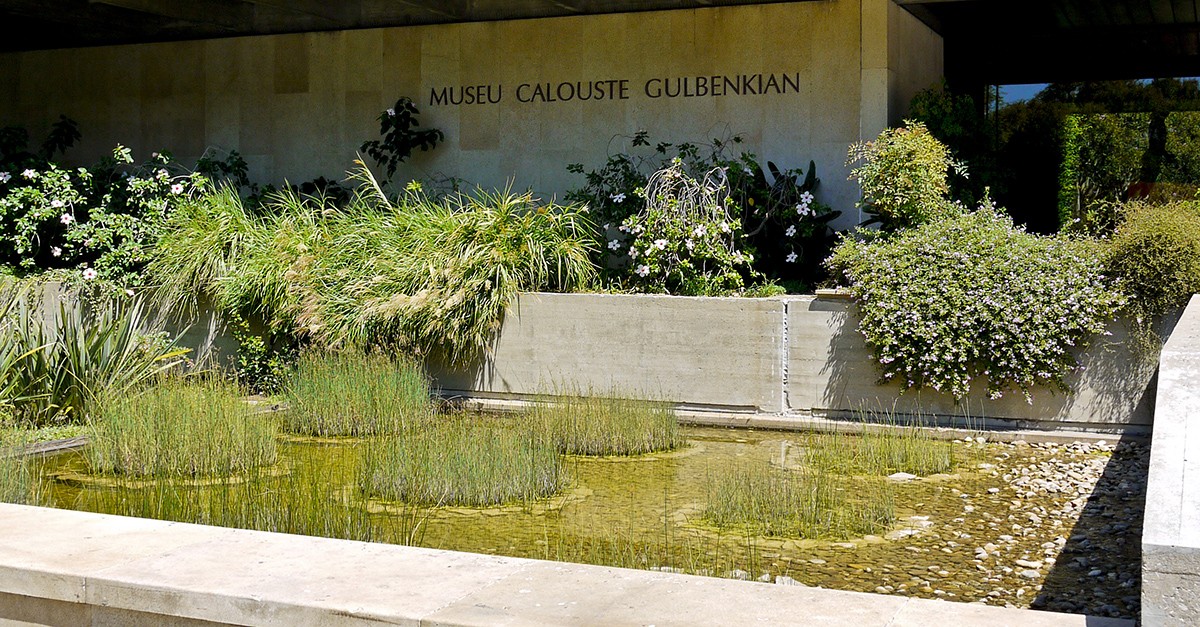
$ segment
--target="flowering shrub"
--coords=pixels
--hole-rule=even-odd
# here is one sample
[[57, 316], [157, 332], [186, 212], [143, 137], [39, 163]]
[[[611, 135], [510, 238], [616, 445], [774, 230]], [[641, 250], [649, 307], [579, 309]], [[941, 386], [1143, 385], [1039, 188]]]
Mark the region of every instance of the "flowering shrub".
[[[729, 214], [732, 203], [723, 169], [712, 170], [701, 181], [684, 172], [683, 161], [676, 158], [672, 165], [655, 173], [640, 194], [645, 199], [645, 209], [624, 221], [619, 229], [633, 237], [628, 251], [631, 286], [643, 291], [691, 295], [707, 295], [727, 293], [743, 287], [742, 272], [748, 271], [753, 257], [739, 250], [741, 222]], [[621, 240], [614, 239], [608, 243], [609, 249], [617, 249]]]
[[986, 376], [989, 395], [995, 399], [1014, 387], [1029, 399], [1035, 385], [1048, 385], [1065, 391], [1064, 376], [1078, 365], [1071, 348], [1084, 345], [1092, 335], [1104, 332], [1105, 325], [1122, 303], [1123, 297], [1107, 285], [1097, 248], [1089, 242], [1032, 235], [1014, 227], [1010, 219], [985, 200], [977, 212], [959, 214], [869, 242], [843, 240], [829, 261], [831, 269], [848, 277], [862, 316], [860, 329], [882, 370], [883, 381], [899, 381], [903, 389], [928, 387], [961, 398], [968, 394], [973, 377]]
[[167, 154], [156, 153], [150, 162], [135, 167], [130, 150], [119, 145], [114, 151], [114, 157], [94, 168], [66, 169], [52, 162], [40, 167], [28, 167], [20, 172], [0, 172], [0, 254], [0, 262], [26, 270], [75, 268], [86, 281], [101, 277], [121, 284], [135, 284], [148, 252], [160, 233], [166, 217], [181, 201], [203, 185], [203, 177], [195, 174], [180, 174]]
[[[753, 257], [753, 271], [773, 280], [786, 281], [801, 290], [823, 279], [823, 267], [820, 262], [828, 253], [833, 241], [828, 223], [840, 214], [817, 200], [814, 195], [819, 182], [812, 161], [807, 171], [781, 170], [769, 161], [765, 172], [755, 155], [744, 151], [734, 158], [726, 153], [743, 140], [737, 136], [725, 141], [714, 139], [707, 149], [695, 143], [659, 143], [651, 147], [646, 131], [640, 131], [629, 139], [630, 150], [612, 155], [601, 169], [586, 172], [582, 164], [568, 165], [569, 171], [585, 176], [585, 186], [567, 193], [568, 201], [587, 205], [601, 228], [600, 237], [604, 240], [598, 265], [608, 269], [610, 280], [621, 283], [631, 262], [627, 255], [631, 242], [631, 235], [619, 233], [615, 228], [644, 209], [645, 199], [638, 191], [645, 188], [651, 175], [666, 168], [674, 168], [700, 180], [711, 170], [722, 169], [731, 202], [728, 212], [744, 226], [738, 244], [748, 259]], [[750, 266], [742, 278], [749, 278]]]
[[847, 165], [862, 163], [852, 171], [850, 177], [860, 184], [863, 196], [859, 206], [874, 215], [867, 223], [878, 222], [883, 230], [890, 231], [917, 226], [946, 215], [949, 206], [947, 174], [953, 168], [965, 177], [965, 166], [951, 159], [948, 149], [919, 122], [906, 122], [906, 127], [885, 129], [875, 140], [853, 144], [849, 150]]

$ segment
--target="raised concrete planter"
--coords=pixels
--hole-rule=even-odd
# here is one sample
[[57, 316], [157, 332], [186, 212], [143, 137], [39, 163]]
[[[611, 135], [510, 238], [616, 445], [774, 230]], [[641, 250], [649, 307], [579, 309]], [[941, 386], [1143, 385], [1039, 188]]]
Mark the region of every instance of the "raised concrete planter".
[[386, 624], [456, 626], [509, 625], [820, 625], [854, 627], [925, 627], [930, 625], [1126, 627], [1130, 621], [948, 602], [501, 557], [220, 528], [14, 505], [0, 507], [0, 623], [26, 625], [173, 625], [192, 627], [223, 625], [358, 626]]
[[673, 297], [669, 296], [523, 293], [506, 318], [492, 352], [471, 366], [455, 368], [441, 364], [431, 368], [444, 393], [496, 399], [523, 399], [574, 389], [642, 394], [697, 409], [837, 417], [860, 409], [932, 414], [985, 426], [1087, 429], [1145, 429], [1151, 422], [1155, 362], [1136, 360], [1125, 347], [1124, 325], [1113, 323], [1110, 337], [1097, 338], [1091, 349], [1079, 355], [1084, 367], [1069, 379], [1074, 395], [1037, 390], [1032, 405], [1016, 392], [994, 402], [977, 393], [958, 403], [946, 394], [901, 392], [898, 385], [877, 385], [878, 374], [859, 331], [853, 303], [845, 299], [807, 296], [765, 299]]
[[1168, 625], [1189, 626], [1200, 625], [1200, 296], [1193, 297], [1161, 354], [1142, 541], [1142, 623], [1148, 626]]

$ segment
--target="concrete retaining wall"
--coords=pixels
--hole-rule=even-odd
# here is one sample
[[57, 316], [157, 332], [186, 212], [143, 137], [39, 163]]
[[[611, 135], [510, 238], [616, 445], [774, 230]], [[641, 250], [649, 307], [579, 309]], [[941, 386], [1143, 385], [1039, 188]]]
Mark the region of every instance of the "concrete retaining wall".
[[1168, 625], [1191, 626], [1200, 624], [1200, 296], [1193, 297], [1161, 354], [1142, 541], [1142, 624], [1148, 626]]
[[1084, 367], [1069, 378], [1074, 395], [1058, 394], [1048, 389], [1035, 391], [1031, 405], [1017, 392], [992, 402], [981, 391], [958, 403], [945, 394], [901, 392], [898, 385], [877, 385], [878, 373], [857, 327], [858, 321], [850, 301], [805, 296], [766, 299], [669, 297], [664, 295], [523, 294], [508, 315], [492, 352], [471, 366], [456, 368], [438, 365], [432, 369], [444, 393], [488, 398], [517, 399], [575, 389], [643, 394], [692, 408], [839, 416], [862, 408], [931, 414], [967, 422], [988, 420], [991, 426], [1091, 429], [1144, 428], [1151, 424], [1155, 362], [1135, 359], [1126, 346], [1123, 324], [1112, 324], [1112, 336], [1100, 338], [1080, 357]]

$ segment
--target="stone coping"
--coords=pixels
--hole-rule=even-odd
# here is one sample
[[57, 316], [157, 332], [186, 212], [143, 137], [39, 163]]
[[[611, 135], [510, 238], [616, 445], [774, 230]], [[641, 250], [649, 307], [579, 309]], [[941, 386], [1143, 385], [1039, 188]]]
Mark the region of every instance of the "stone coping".
[[1161, 353], [1142, 540], [1143, 560], [1142, 612], [1144, 625], [1200, 625], [1200, 514], [1200, 294], [1193, 297]]
[[3, 504], [0, 512], [0, 619], [59, 625], [51, 611], [30, 606], [43, 603], [59, 612], [83, 607], [144, 617], [177, 617], [175, 624], [310, 625], [334, 626], [347, 625], [676, 625], [781, 624], [912, 627], [932, 625], [997, 626], [1075, 625], [1093, 627], [1131, 625], [1129, 621], [959, 603], [494, 556], [202, 526], [35, 507]]

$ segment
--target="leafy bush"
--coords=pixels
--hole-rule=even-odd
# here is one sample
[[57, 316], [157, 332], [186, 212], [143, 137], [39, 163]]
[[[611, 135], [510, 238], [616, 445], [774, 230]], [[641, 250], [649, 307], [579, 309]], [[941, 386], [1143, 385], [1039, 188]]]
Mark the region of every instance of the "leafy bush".
[[419, 365], [412, 361], [400, 358], [391, 358], [378, 353], [364, 354], [356, 351], [324, 352], [311, 351], [302, 355], [285, 386], [289, 409], [282, 414], [282, 427], [289, 432], [323, 436], [366, 435], [400, 432], [406, 424], [416, 424], [426, 419], [431, 408], [429, 380]]
[[1144, 347], [1157, 349], [1158, 339], [1153, 331], [1156, 321], [1164, 314], [1186, 305], [1193, 294], [1200, 293], [1200, 201], [1183, 201], [1164, 204], [1134, 202], [1123, 205], [1123, 219], [1112, 238], [1107, 251], [1106, 266], [1109, 273], [1120, 281], [1121, 289], [1131, 296], [1127, 306], [1137, 321], [1135, 338], [1141, 341]]
[[874, 215], [866, 224], [878, 222], [883, 230], [888, 231], [914, 227], [947, 216], [949, 201], [948, 172], [953, 169], [965, 174], [964, 166], [952, 159], [946, 146], [931, 134], [921, 122], [906, 122], [906, 127], [885, 129], [875, 140], [857, 143], [850, 147], [847, 165], [862, 163], [851, 172], [851, 177], [860, 184], [863, 196], [860, 207]]
[[1064, 377], [1078, 364], [1071, 349], [1084, 345], [1093, 334], [1101, 333], [1124, 299], [1106, 283], [1098, 250], [1088, 242], [1032, 235], [1014, 227], [1010, 219], [986, 201], [976, 212], [953, 216], [870, 242], [845, 240], [830, 259], [831, 268], [848, 278], [862, 317], [860, 329], [887, 381], [898, 381], [903, 389], [929, 387], [961, 398], [967, 395], [974, 377], [986, 377], [988, 392], [994, 399], [1013, 387], [1028, 396], [1035, 385], [1049, 385], [1065, 390]]
[[1116, 224], [1119, 204], [1125, 200], [1131, 184], [1138, 180], [1148, 145], [1149, 113], [1134, 114], [1101, 114], [1068, 116], [1062, 123], [1063, 163], [1059, 204], [1060, 222], [1068, 231], [1092, 235], [1105, 235], [1111, 233]]
[[169, 379], [138, 395], [109, 395], [104, 398], [91, 425], [90, 444], [85, 452], [93, 472], [139, 477], [198, 477], [227, 475], [276, 463], [276, 424], [264, 415], [251, 415], [251, 407], [242, 400], [242, 390], [235, 385], [217, 380], [193, 382]]
[[149, 250], [162, 232], [164, 221], [180, 202], [204, 185], [204, 177], [179, 171], [166, 153], [156, 153], [150, 162], [135, 166], [131, 151], [119, 145], [114, 151], [114, 157], [91, 168], [67, 169], [51, 162], [17, 171], [0, 171], [0, 258], [0, 262], [29, 271], [72, 267], [85, 280], [104, 279], [123, 285], [140, 285], [140, 273]]
[[416, 148], [428, 152], [444, 139], [444, 134], [438, 129], [419, 129], [416, 115], [420, 112], [409, 97], [400, 97], [394, 105], [379, 116], [381, 139], [364, 142], [359, 148], [370, 156], [387, 171], [387, 180], [391, 179], [400, 163], [408, 159]]

